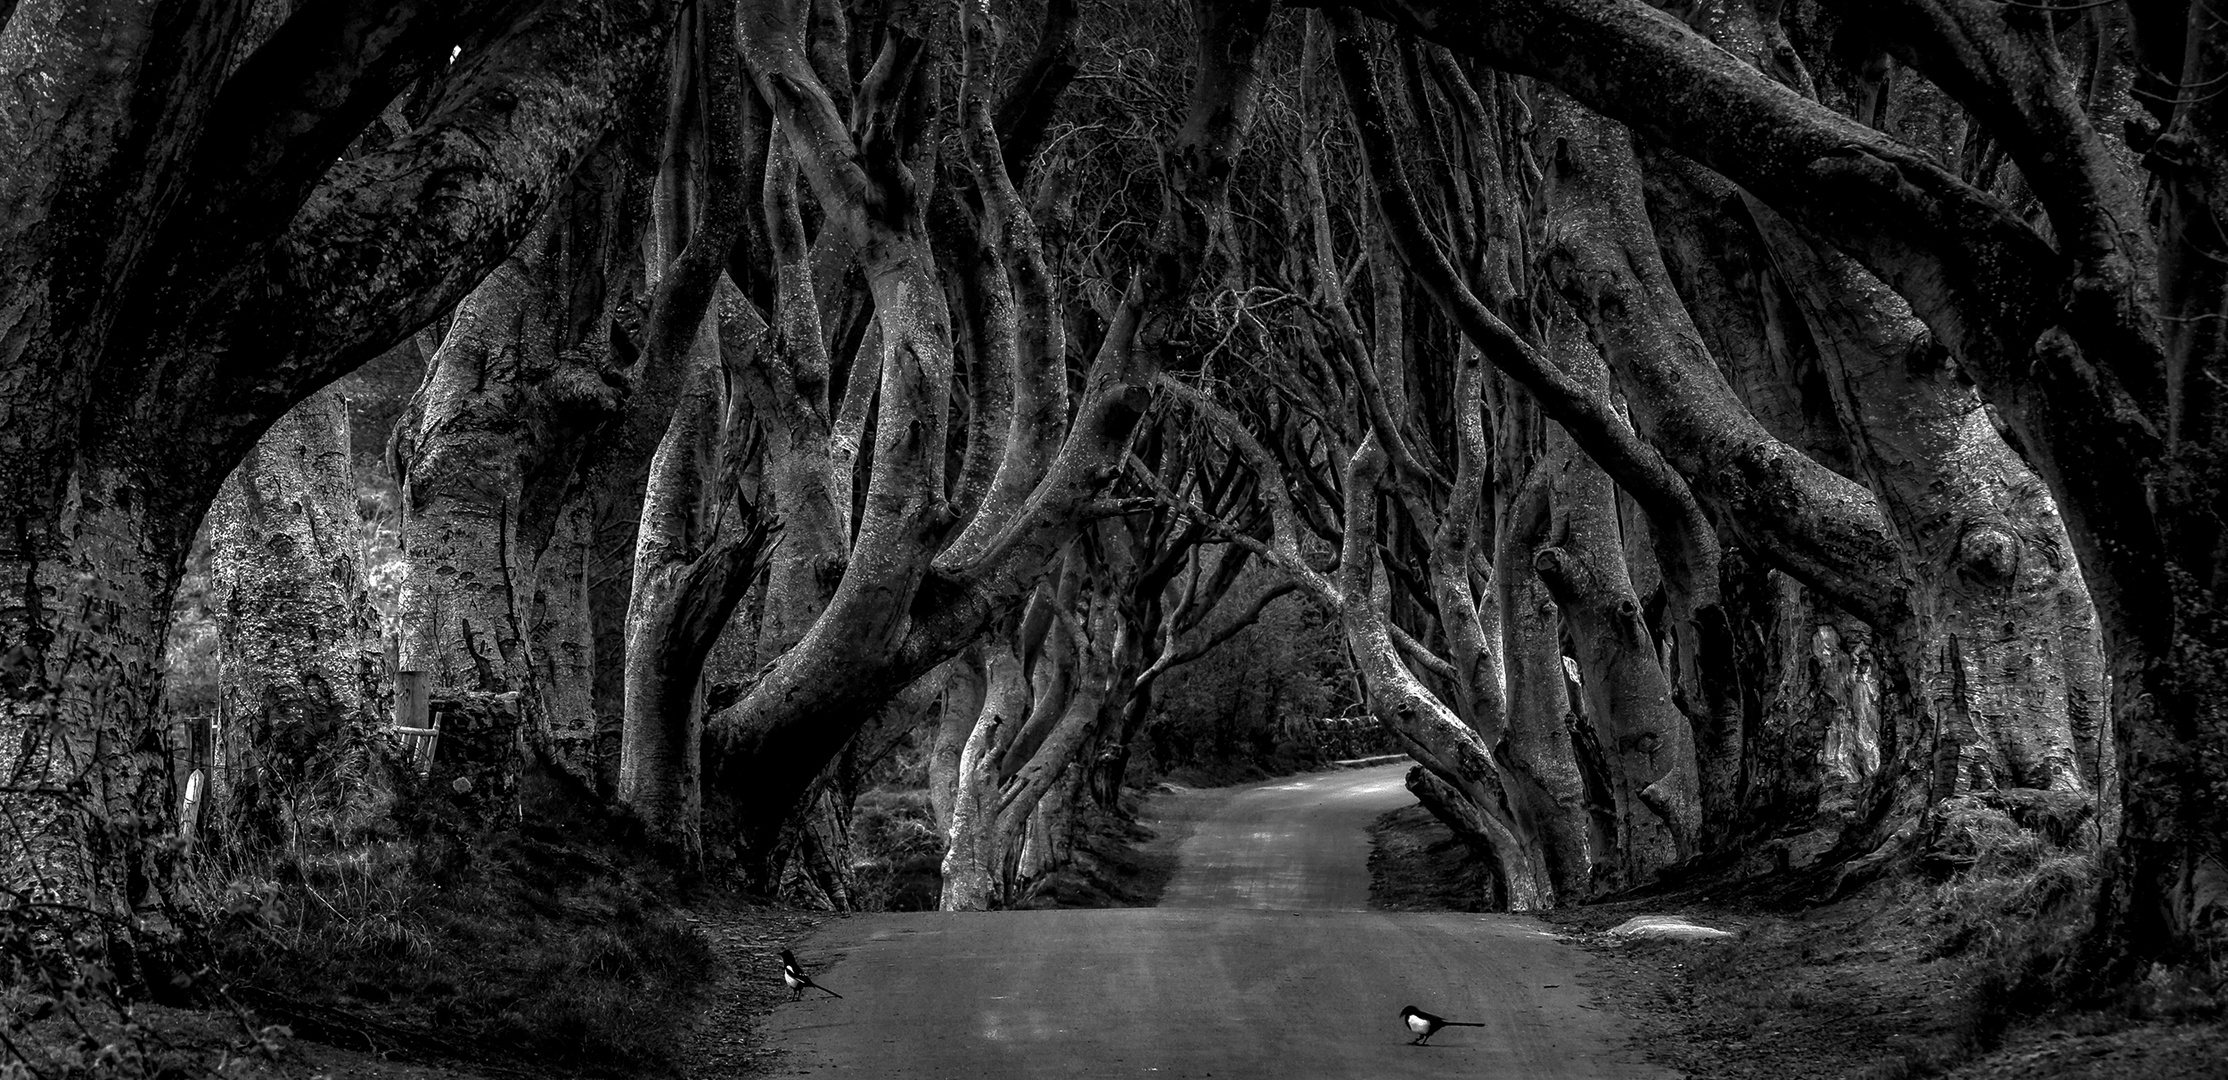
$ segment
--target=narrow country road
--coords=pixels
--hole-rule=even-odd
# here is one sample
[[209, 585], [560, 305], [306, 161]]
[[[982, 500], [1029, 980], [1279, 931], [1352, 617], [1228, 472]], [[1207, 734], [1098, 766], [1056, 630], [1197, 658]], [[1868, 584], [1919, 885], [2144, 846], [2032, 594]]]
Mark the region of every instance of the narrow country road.
[[[797, 949], [844, 996], [779, 1005], [768, 1021], [779, 1059], [773, 1075], [917, 1078], [1145, 1077], [1150, 1078], [1506, 1078], [1510, 1080], [1667, 1080], [1676, 1074], [1645, 1064], [1576, 980], [1588, 957], [1525, 917], [1447, 913], [1388, 913], [1368, 910], [1367, 823], [1386, 810], [1411, 803], [1398, 765], [1274, 781], [1236, 794], [1179, 848], [1180, 866], [1157, 909], [863, 915], [832, 922]], [[1426, 1047], [1412, 1047], [1397, 1015], [1406, 1004], [1487, 1027], [1446, 1029]]]

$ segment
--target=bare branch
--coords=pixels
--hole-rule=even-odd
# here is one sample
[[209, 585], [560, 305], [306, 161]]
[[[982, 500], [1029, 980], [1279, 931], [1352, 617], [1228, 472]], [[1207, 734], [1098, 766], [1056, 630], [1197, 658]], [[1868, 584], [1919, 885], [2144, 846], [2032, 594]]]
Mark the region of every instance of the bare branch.
[[1397, 624], [1388, 620], [1387, 625], [1393, 639], [1410, 658], [1414, 662], [1431, 672], [1451, 682], [1460, 682], [1461, 676], [1454, 664], [1436, 654]]
[[1137, 680], [1141, 683], [1208, 655], [1264, 616], [1270, 604], [1300, 588], [1295, 581], [1286, 581], [1273, 586], [1224, 626], [1204, 640], [1186, 648], [1164, 652]]

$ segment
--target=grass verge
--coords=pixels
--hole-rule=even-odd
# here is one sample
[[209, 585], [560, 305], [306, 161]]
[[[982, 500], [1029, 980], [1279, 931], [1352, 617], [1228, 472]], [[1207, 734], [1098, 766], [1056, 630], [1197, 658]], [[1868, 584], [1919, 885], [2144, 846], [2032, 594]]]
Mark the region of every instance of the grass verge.
[[1114, 814], [1092, 805], [1083, 811], [1072, 861], [1035, 884], [1017, 909], [1147, 907], [1156, 905], [1177, 868], [1177, 850], [1200, 821], [1235, 793], [1231, 790], [1193, 788], [1162, 781], [1145, 790], [1124, 789], [1122, 813]]
[[[2228, 1072], [2228, 1036], [2218, 995], [2164, 970], [2135, 988], [2103, 998], [2079, 984], [2073, 957], [2097, 891], [2099, 856], [2092, 844], [2058, 841], [1974, 800], [1953, 800], [1937, 810], [1913, 865], [1833, 904], [1789, 912], [1726, 901], [1727, 887], [1563, 909], [1543, 914], [1597, 955], [1589, 983], [1636, 1026], [1636, 1038], [1652, 1059], [1698, 1080], [2043, 1080], [2221, 1080]], [[1445, 828], [1419, 809], [1389, 812], [1373, 828], [1373, 906], [1395, 910], [1475, 910], [1483, 867]], [[1639, 914], [1676, 914], [1738, 934], [1719, 943], [1614, 939], [1605, 931]]]
[[1381, 815], [1370, 827], [1371, 906], [1385, 911], [1484, 911], [1491, 893], [1490, 868], [1421, 805], [1412, 805]]
[[687, 915], [666, 903], [674, 884], [654, 865], [631, 861], [611, 847], [530, 828], [409, 841], [380, 840], [324, 852], [203, 865], [198, 872], [203, 895], [211, 898], [212, 990], [305, 1038], [386, 1058], [450, 1058], [537, 1075], [622, 1077], [670, 1073], [680, 1032], [714, 966], [712, 950]]

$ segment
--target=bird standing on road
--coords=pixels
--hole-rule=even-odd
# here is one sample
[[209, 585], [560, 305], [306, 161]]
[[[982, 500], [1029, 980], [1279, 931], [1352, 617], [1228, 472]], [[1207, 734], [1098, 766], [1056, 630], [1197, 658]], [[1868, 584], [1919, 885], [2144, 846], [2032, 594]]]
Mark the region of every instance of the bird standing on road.
[[1400, 1014], [1408, 1029], [1416, 1033], [1416, 1038], [1411, 1040], [1411, 1045], [1428, 1045], [1428, 1038], [1444, 1027], [1453, 1026], [1487, 1026], [1479, 1022], [1450, 1021], [1412, 1006], [1405, 1006]]
[[779, 954], [782, 962], [783, 980], [792, 993], [792, 1000], [798, 999], [806, 988], [818, 989], [839, 999], [843, 996], [816, 983], [807, 975], [791, 952], [784, 948]]

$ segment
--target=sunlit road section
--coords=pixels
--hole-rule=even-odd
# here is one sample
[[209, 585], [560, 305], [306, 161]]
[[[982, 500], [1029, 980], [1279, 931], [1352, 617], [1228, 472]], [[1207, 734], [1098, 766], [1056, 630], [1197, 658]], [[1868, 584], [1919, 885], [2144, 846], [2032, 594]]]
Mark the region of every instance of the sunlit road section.
[[[797, 948], [844, 996], [780, 1005], [769, 1019], [778, 1076], [926, 1078], [1442, 1078], [1529, 1080], [1668, 1080], [1678, 1074], [1645, 1064], [1627, 1045], [1623, 1024], [1578, 983], [1589, 958], [1526, 917], [1368, 911], [1367, 824], [1385, 811], [1414, 801], [1402, 787], [1403, 765], [1274, 781], [1242, 791], [1198, 827], [1180, 850], [1180, 867], [1157, 909], [872, 915], [836, 920]], [[1423, 1047], [1411, 1046], [1397, 1013], [1406, 1004], [1487, 1027], [1447, 1029]]]
[[1367, 826], [1384, 812], [1415, 802], [1403, 787], [1404, 765], [1304, 777], [1255, 786], [1232, 799], [1219, 814], [1200, 823], [1180, 852], [1178, 873], [1165, 892], [1160, 907], [1312, 911], [1367, 911], [1369, 887]]

